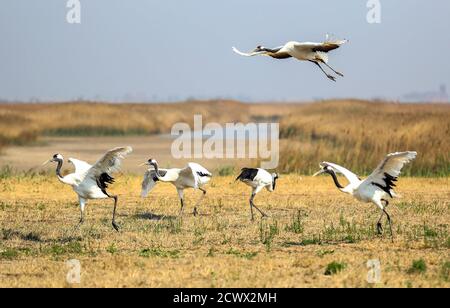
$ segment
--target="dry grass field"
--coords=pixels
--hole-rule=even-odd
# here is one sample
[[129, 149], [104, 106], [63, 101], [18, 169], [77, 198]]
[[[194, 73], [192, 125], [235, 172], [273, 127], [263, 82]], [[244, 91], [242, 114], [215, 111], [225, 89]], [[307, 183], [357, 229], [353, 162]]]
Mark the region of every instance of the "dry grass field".
[[[309, 104], [245, 104], [228, 101], [190, 102], [175, 104], [104, 104], [82, 103], [58, 104], [0, 104], [0, 287], [375, 287], [450, 287], [450, 105], [415, 104], [411, 105], [346, 100]], [[139, 198], [142, 168], [137, 166], [150, 156], [157, 157], [164, 166], [182, 166], [186, 161], [173, 160], [170, 151], [171, 139], [165, 136], [176, 121], [192, 124], [195, 113], [203, 115], [205, 122], [280, 122], [281, 140], [280, 171], [283, 175], [275, 193], [262, 192], [255, 203], [270, 214], [271, 218], [249, 222], [249, 187], [233, 182], [238, 168], [244, 165], [253, 166], [256, 162], [247, 160], [233, 161], [212, 160], [198, 161], [215, 173], [199, 217], [192, 216], [193, 205], [201, 194], [188, 191], [185, 216], [178, 218], [179, 203], [175, 189], [170, 185], [160, 185], [146, 200]], [[308, 175], [317, 171], [319, 161], [331, 161], [344, 165], [362, 175], [371, 171], [388, 152], [414, 150], [420, 155], [405, 171], [399, 183], [398, 191], [404, 197], [391, 203], [389, 210], [394, 221], [394, 244], [390, 239], [390, 233], [378, 237], [375, 224], [380, 214], [374, 205], [360, 203], [337, 191], [331, 179], [326, 177], [312, 178]], [[72, 189], [59, 183], [52, 172], [41, 168], [40, 164], [57, 152], [93, 163], [107, 149], [130, 144], [136, 151], [124, 161], [123, 172], [110, 192], [119, 194], [118, 222], [123, 229], [117, 234], [111, 226], [112, 201], [91, 201], [87, 207], [86, 223], [79, 229], [75, 228], [79, 218], [77, 198]], [[81, 285], [68, 285], [66, 260], [78, 259], [83, 267]], [[380, 260], [382, 280], [377, 284], [367, 283], [368, 260]]]
[[[279, 190], [272, 194], [263, 191], [255, 202], [270, 214], [269, 219], [250, 222], [248, 201], [249, 193], [248, 187], [233, 182], [233, 177], [217, 177], [213, 179], [199, 217], [190, 214], [199, 194], [191, 192], [187, 194], [188, 203], [184, 217], [178, 220], [179, 205], [174, 189], [169, 185], [160, 185], [148, 199], [142, 200], [139, 196], [140, 178], [132, 175], [120, 175], [112, 191], [120, 195], [118, 222], [123, 230], [117, 234], [110, 225], [112, 206], [111, 201], [94, 201], [88, 206], [87, 221], [80, 229], [74, 229], [79, 217], [76, 197], [70, 188], [58, 183], [56, 177], [30, 174], [26, 176], [11, 176], [4, 173], [0, 178], [0, 287], [376, 287], [450, 287], [450, 178], [401, 178], [398, 190], [404, 197], [392, 203], [390, 209], [394, 222], [395, 243], [391, 243], [389, 233], [382, 237], [376, 235], [374, 226], [380, 214], [374, 206], [359, 203], [337, 191], [329, 178], [316, 178], [287, 175], [280, 179]], [[67, 269], [65, 263], [68, 259], [78, 259], [82, 266], [82, 285], [66, 284]], [[368, 269], [366, 265], [369, 259], [380, 259], [382, 275], [380, 284], [368, 284], [366, 280]]]
[[[412, 169], [407, 167], [406, 174], [420, 176], [446, 176], [450, 174], [450, 104], [401, 104], [347, 100], [309, 104], [246, 104], [230, 101], [191, 102], [172, 104], [106, 104], [84, 103], [50, 104], [0, 104], [0, 153], [11, 146], [42, 145], [50, 137], [108, 137], [145, 136], [170, 133], [173, 124], [179, 122], [192, 124], [195, 114], [203, 115], [204, 124], [212, 122], [224, 123], [233, 122], [279, 122], [281, 131], [281, 155], [280, 170], [287, 173], [311, 174], [317, 167], [318, 161], [331, 161], [344, 165], [361, 174], [370, 172], [387, 153], [396, 151], [415, 150], [419, 155]], [[0, 155], [0, 166], [4, 164]]]

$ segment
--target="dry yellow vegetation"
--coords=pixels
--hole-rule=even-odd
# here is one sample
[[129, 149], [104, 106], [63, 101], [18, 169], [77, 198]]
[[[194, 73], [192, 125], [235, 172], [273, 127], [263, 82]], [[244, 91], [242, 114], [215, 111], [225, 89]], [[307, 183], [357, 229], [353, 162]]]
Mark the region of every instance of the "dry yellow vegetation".
[[41, 136], [118, 136], [169, 133], [173, 124], [179, 122], [193, 123], [195, 113], [203, 115], [205, 123], [210, 122], [227, 123], [225, 122], [273, 121], [280, 122], [282, 142], [280, 170], [284, 172], [296, 172], [307, 175], [315, 171], [319, 162], [325, 160], [339, 163], [359, 173], [369, 173], [388, 152], [411, 150], [419, 152], [419, 156], [412, 167], [406, 169], [406, 174], [428, 176], [444, 176], [450, 173], [450, 104], [401, 104], [344, 100], [310, 104], [246, 104], [230, 101], [191, 102], [172, 104], [110, 104], [88, 103], [44, 104], [12, 104], [0, 105], [0, 146], [28, 144], [39, 141]]
[[[116, 233], [110, 225], [112, 206], [111, 201], [95, 201], [88, 205], [85, 225], [79, 229], [74, 229], [80, 215], [75, 195], [70, 188], [59, 183], [54, 176], [4, 176], [0, 180], [0, 287], [78, 287], [66, 283], [67, 268], [64, 261], [78, 258], [82, 267], [81, 287], [450, 287], [450, 228], [450, 178], [401, 178], [398, 190], [404, 197], [393, 202], [389, 209], [394, 221], [395, 242], [391, 243], [389, 233], [382, 237], [376, 236], [375, 225], [380, 213], [374, 206], [359, 203], [337, 191], [328, 177], [315, 178], [292, 175], [281, 177], [277, 192], [262, 192], [255, 202], [270, 214], [270, 219], [250, 223], [248, 200], [250, 192], [246, 186], [233, 181], [234, 177], [217, 177], [213, 179], [199, 217], [192, 217], [192, 205], [201, 195], [191, 192], [187, 194], [188, 202], [183, 220], [178, 219], [179, 204], [173, 186], [160, 184], [148, 199], [139, 199], [140, 177], [128, 175], [119, 176], [112, 192], [120, 194], [118, 223], [123, 227], [121, 233]], [[381, 283], [372, 285], [367, 283], [367, 260], [378, 259], [381, 263]]]
[[354, 101], [336, 101], [301, 106], [296, 112], [281, 120], [282, 137], [288, 140], [283, 150], [281, 169], [288, 171], [315, 171], [317, 167], [317, 159], [338, 163], [360, 173], [367, 174], [373, 170], [387, 153], [416, 150], [419, 154], [412, 167], [406, 168], [406, 173], [416, 175], [450, 175], [450, 104], [437, 105], [429, 104], [394, 104]]

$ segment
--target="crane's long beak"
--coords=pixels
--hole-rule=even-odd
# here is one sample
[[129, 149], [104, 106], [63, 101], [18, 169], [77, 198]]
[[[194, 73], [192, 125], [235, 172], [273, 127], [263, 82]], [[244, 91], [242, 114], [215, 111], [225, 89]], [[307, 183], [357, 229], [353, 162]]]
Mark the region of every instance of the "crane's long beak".
[[52, 162], [52, 160], [48, 160], [42, 164], [42, 167], [47, 165]]
[[140, 163], [139, 167], [147, 166], [151, 165], [147, 162], [145, 162], [141, 164]]
[[320, 175], [326, 172], [324, 171], [326, 170], [321, 169], [323, 170], [321, 170], [313, 175], [313, 177], [319, 176]]

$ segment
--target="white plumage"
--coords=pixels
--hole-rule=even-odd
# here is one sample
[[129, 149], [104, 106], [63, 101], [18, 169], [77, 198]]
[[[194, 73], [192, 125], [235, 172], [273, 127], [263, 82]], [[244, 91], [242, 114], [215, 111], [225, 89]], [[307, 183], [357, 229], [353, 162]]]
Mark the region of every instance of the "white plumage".
[[112, 224], [117, 231], [120, 230], [115, 221], [116, 212], [118, 197], [110, 195], [107, 193], [108, 184], [113, 184], [114, 182], [112, 175], [120, 170], [121, 160], [133, 151], [131, 147], [125, 147], [113, 149], [109, 151], [92, 166], [86, 162], [72, 158], [67, 161], [75, 166], [75, 172], [66, 176], [62, 176], [61, 171], [64, 161], [62, 154], [55, 154], [51, 160], [47, 161], [44, 165], [53, 162], [57, 163], [56, 173], [60, 182], [71, 186], [78, 195], [81, 213], [80, 224], [84, 222], [84, 212], [88, 200], [93, 199], [105, 199], [109, 198], [114, 199], [114, 206]]
[[237, 177], [236, 181], [240, 181], [244, 183], [252, 188], [252, 194], [250, 200], [251, 219], [254, 220], [253, 207], [257, 209], [264, 218], [268, 216], [254, 204], [254, 199], [259, 192], [265, 188], [270, 192], [274, 191], [276, 187], [276, 182], [279, 177], [277, 173], [271, 174], [263, 169], [257, 168], [259, 169], [249, 168], [245, 168], [241, 170], [241, 174]]
[[321, 64], [323, 64], [333, 71], [336, 74], [342, 77], [345, 76], [328, 65], [329, 59], [328, 52], [336, 49], [347, 42], [347, 40], [330, 40], [328, 36], [323, 43], [305, 42], [301, 42], [291, 41], [282, 46], [275, 48], [268, 48], [261, 46], [259, 46], [251, 52], [247, 53], [242, 52], [233, 46], [233, 51], [242, 56], [250, 57], [257, 56], [269, 56], [276, 59], [285, 59], [293, 57], [294, 58], [301, 61], [308, 61], [316, 64], [327, 77], [332, 81], [336, 81], [336, 77], [329, 74], [322, 68]]
[[177, 190], [181, 204], [181, 208], [180, 215], [182, 215], [184, 207], [184, 190], [190, 188], [200, 190], [203, 194], [201, 198], [194, 207], [194, 215], [196, 216], [198, 212], [197, 208], [207, 192], [203, 187], [211, 180], [212, 174], [207, 169], [196, 163], [189, 163], [184, 169], [160, 169], [156, 160], [151, 159], [143, 165], [151, 166], [155, 169], [150, 169], [145, 172], [144, 179], [142, 185], [142, 191], [141, 196], [146, 198], [159, 181], [173, 184]]
[[[395, 198], [397, 195], [394, 190], [397, 181], [403, 167], [415, 159], [418, 153], [414, 152], [399, 152], [387, 155], [386, 157], [374, 171], [371, 175], [364, 180], [362, 180], [355, 174], [343, 167], [329, 162], [324, 162], [320, 164], [322, 170], [315, 174], [314, 176], [325, 173], [330, 174], [339, 190], [350, 195], [354, 196], [357, 200], [368, 203], [373, 203], [381, 209], [382, 213], [377, 225], [379, 234], [383, 231], [381, 222], [384, 215], [387, 216], [392, 235], [392, 226], [391, 219], [386, 209], [389, 204], [388, 198]], [[335, 173], [341, 173], [350, 183], [345, 187], [340, 184]]]

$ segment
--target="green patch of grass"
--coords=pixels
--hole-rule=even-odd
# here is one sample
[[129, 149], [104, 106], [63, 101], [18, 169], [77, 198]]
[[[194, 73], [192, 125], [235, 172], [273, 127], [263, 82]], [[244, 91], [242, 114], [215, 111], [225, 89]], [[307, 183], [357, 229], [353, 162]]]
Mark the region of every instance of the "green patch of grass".
[[424, 237], [427, 238], [435, 238], [439, 236], [438, 231], [434, 230], [436, 229], [431, 228], [428, 226], [424, 225]]
[[7, 202], [0, 201], [0, 211], [5, 211], [7, 209], [11, 208], [11, 204], [9, 203], [5, 203]]
[[180, 250], [170, 250], [166, 251], [159, 248], [151, 248], [149, 249], [144, 249], [140, 251], [139, 256], [142, 257], [146, 258], [155, 257], [167, 258], [171, 258], [176, 259], [174, 258], [179, 258], [180, 254]]
[[226, 176], [230, 176], [234, 174], [235, 170], [236, 169], [232, 166], [224, 166], [226, 167], [221, 167], [218, 171], [219, 176], [224, 177]]
[[45, 253], [50, 254], [56, 257], [68, 254], [73, 255], [80, 255], [84, 253], [84, 248], [80, 242], [78, 241], [74, 241], [64, 245], [54, 244], [49, 248], [44, 251]]
[[324, 257], [324, 256], [333, 254], [336, 252], [333, 250], [319, 250], [316, 254], [318, 255], [316, 256], [323, 257]]
[[297, 234], [302, 234], [304, 231], [304, 224], [302, 220], [305, 215], [299, 210], [294, 217], [291, 218], [291, 223], [285, 227], [285, 229], [287, 232], [291, 232]]
[[114, 243], [112, 244], [106, 248], [106, 251], [111, 254], [113, 255], [117, 253], [118, 251], [118, 250]]
[[272, 224], [266, 224], [263, 220], [262, 222], [261, 220], [259, 232], [260, 230], [260, 239], [261, 243], [265, 245], [268, 252], [269, 251], [270, 251], [272, 247], [274, 239], [279, 233], [278, 223], [276, 221]]
[[0, 260], [13, 260], [19, 257], [19, 253], [17, 250], [13, 249], [7, 249], [3, 251], [0, 251]]
[[409, 268], [408, 273], [409, 274], [422, 274], [426, 273], [427, 269], [427, 267], [426, 262], [422, 259], [418, 259], [420, 260], [414, 260], [411, 267]]
[[7, 165], [7, 166], [2, 167], [0, 170], [0, 178], [1, 180], [8, 179], [14, 176], [14, 172], [13, 168]]
[[63, 246], [59, 245], [52, 245], [48, 250], [48, 252], [54, 256], [58, 256], [62, 255], [66, 253], [66, 251]]
[[316, 237], [316, 236], [311, 237], [313, 238], [309, 238], [303, 239], [299, 242], [284, 242], [283, 246], [287, 247], [292, 246], [308, 246], [317, 245], [321, 245], [323, 244], [321, 239], [320, 236]]
[[445, 242], [444, 244], [444, 248], [445, 247], [450, 249], [450, 237], [448, 237]]
[[171, 234], [178, 234], [182, 232], [182, 221], [181, 219], [177, 219], [175, 220], [169, 220], [169, 222], [167, 228]]
[[448, 261], [444, 263], [441, 268], [441, 276], [444, 281], [450, 281], [450, 261]]
[[256, 252], [241, 252], [232, 248], [230, 250], [226, 252], [226, 254], [231, 255], [233, 255], [242, 258], [250, 260], [256, 257], [259, 254]]
[[326, 269], [324, 275], [329, 276], [335, 275], [338, 274], [347, 268], [347, 265], [344, 263], [337, 262], [333, 262], [329, 264], [328, 264]]
[[216, 250], [215, 249], [211, 247], [208, 251], [207, 256], [208, 257], [215, 257], [215, 254]]

